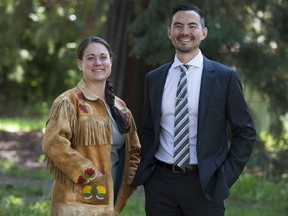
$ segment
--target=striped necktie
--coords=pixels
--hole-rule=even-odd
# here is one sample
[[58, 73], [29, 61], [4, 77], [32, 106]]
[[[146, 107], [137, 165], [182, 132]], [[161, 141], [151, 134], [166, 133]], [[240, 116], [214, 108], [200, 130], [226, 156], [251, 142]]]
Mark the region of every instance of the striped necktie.
[[189, 121], [188, 104], [187, 83], [187, 79], [186, 72], [189, 68], [189, 66], [187, 65], [180, 65], [181, 75], [179, 82], [178, 82], [176, 98], [175, 110], [174, 137], [174, 160], [175, 164], [184, 170], [185, 168], [188, 164], [190, 160], [189, 151]]

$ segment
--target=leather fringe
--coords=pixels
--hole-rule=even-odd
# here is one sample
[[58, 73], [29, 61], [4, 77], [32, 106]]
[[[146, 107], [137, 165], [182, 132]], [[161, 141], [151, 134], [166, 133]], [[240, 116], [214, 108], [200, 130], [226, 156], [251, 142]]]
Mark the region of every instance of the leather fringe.
[[71, 129], [72, 129], [74, 135], [75, 133], [76, 126], [77, 120], [76, 113], [74, 108], [72, 104], [68, 98], [63, 94], [59, 96], [54, 102], [49, 113], [47, 122], [51, 119], [55, 119], [59, 117], [61, 111], [64, 114], [61, 114], [61, 118], [63, 117], [69, 119]]
[[79, 120], [78, 125], [77, 133], [75, 137], [75, 143], [78, 145], [84, 146], [97, 145], [102, 145], [107, 144], [111, 145], [113, 141], [112, 140], [112, 127], [110, 123], [102, 119], [98, 119], [88, 118], [84, 120], [86, 121], [80, 122]]
[[[50, 119], [57, 119], [60, 115], [62, 119], [63, 118], [69, 119], [71, 129], [74, 135], [75, 133], [76, 125], [77, 121], [76, 114], [72, 104], [68, 98], [63, 94], [62, 94], [54, 101], [48, 116], [48, 119], [46, 124], [48, 123]], [[49, 171], [54, 177], [56, 179], [62, 183], [60, 184], [63, 184], [72, 188], [74, 188], [75, 183], [56, 167], [52, 161], [47, 157], [49, 156], [45, 156], [45, 163], [46, 167]], [[72, 137], [72, 143], [74, 138], [75, 137]]]
[[61, 182], [61, 184], [63, 184], [73, 189], [74, 191], [74, 187], [75, 183], [56, 167], [52, 161], [46, 156], [44, 162], [46, 166], [46, 169], [53, 175], [56, 180]]

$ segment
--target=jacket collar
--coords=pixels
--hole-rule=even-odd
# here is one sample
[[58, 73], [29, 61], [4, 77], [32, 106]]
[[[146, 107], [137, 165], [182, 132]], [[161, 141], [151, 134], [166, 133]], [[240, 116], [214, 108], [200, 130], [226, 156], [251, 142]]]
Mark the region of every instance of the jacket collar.
[[82, 79], [81, 79], [77, 85], [78, 89], [82, 92], [85, 98], [92, 101], [95, 101], [99, 99], [99, 97], [91, 91], [88, 87], [87, 83]]
[[[95, 100], [101, 99], [89, 89], [87, 83], [86, 84], [85, 80], [81, 79], [77, 85], [78, 89], [82, 92], [85, 98], [91, 101], [97, 101]], [[128, 109], [124, 101], [123, 101], [119, 98], [115, 96], [115, 100], [114, 104], [116, 108], [120, 110], [124, 115], [127, 115], [128, 111]]]

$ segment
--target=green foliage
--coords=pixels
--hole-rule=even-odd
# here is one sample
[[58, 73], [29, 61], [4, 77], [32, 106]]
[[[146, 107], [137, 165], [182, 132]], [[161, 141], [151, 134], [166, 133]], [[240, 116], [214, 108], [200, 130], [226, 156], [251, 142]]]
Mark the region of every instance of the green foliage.
[[[2, 189], [2, 190], [6, 189], [10, 194], [13, 194], [13, 198], [16, 200], [18, 200], [14, 198], [21, 197], [37, 196], [41, 196], [44, 194], [41, 185], [33, 185], [33, 187], [32, 187], [28, 185], [24, 185], [20, 184], [22, 185], [9, 185]], [[21, 202], [21, 204], [23, 203], [22, 199], [18, 198], [19, 202], [19, 205]], [[11, 198], [10, 196], [9, 199]]]
[[[240, 216], [244, 215], [255, 216], [273, 216], [286, 215], [287, 213], [288, 191], [288, 186], [285, 181], [281, 181], [269, 180], [264, 178], [256, 177], [248, 173], [244, 173], [231, 189], [231, 195], [225, 203], [226, 209], [225, 215], [230, 216]], [[17, 184], [4, 184], [0, 184], [0, 201], [1, 211], [0, 216], [12, 216], [16, 215], [27, 216], [49, 215], [50, 207], [50, 189], [44, 189], [41, 181], [35, 183], [35, 180], [40, 179], [37, 177], [42, 175], [43, 179], [47, 176], [38, 170], [33, 171], [23, 168], [21, 185]], [[129, 200], [127, 205], [124, 210], [120, 215], [123, 216], [137, 215], [138, 216], [145, 215], [143, 191], [139, 188], [132, 196]], [[14, 176], [17, 172], [12, 171], [18, 169], [13, 164], [2, 161], [0, 161], [0, 170], [2, 171], [1, 175], [9, 173], [10, 176]], [[30, 175], [33, 173], [39, 173], [37, 174]]]
[[129, 216], [134, 215], [141, 216], [145, 216], [144, 202], [144, 198], [143, 197], [139, 197], [139, 194], [138, 197], [132, 194], [132, 196], [129, 200], [127, 205], [124, 209], [122, 213], [119, 215], [124, 216]]
[[47, 180], [51, 181], [51, 178], [45, 170], [41, 169], [29, 170], [26, 168], [16, 166], [12, 163], [5, 161], [0, 160], [0, 177], [5, 176], [10, 176], [11, 179], [8, 183], [0, 185], [0, 203], [1, 209], [0, 216], [12, 216], [16, 215], [25, 216], [30, 216], [49, 215], [50, 205], [50, 190], [48, 193], [46, 188], [42, 186]]
[[65, 90], [75, 85], [80, 78], [80, 74], [76, 65], [76, 49], [78, 42], [88, 35], [95, 34], [100, 34], [103, 29], [108, 1], [106, 4], [100, 1], [89, 0], [84, 2], [82, 1], [43, 1], [38, 0], [30, 1], [17, 1], [3, 0], [0, 5], [0, 28], [5, 29], [0, 36], [2, 46], [0, 52], [1, 56], [0, 71], [0, 82], [1, 86], [0, 93], [0, 103], [5, 105], [0, 107], [0, 114], [4, 116], [21, 116], [26, 115], [39, 117], [47, 114], [49, 108], [54, 98]]
[[51, 181], [52, 177], [51, 175], [47, 170], [43, 169], [36, 169], [32, 171], [34, 172], [27, 172], [27, 168], [16, 166], [12, 163], [7, 161], [0, 160], [0, 174], [2, 175], [9, 176], [20, 177], [30, 179], [50, 179]]
[[[196, 0], [192, 2], [205, 10], [206, 24], [209, 30], [207, 38], [202, 42], [201, 47], [204, 55], [214, 60], [216, 60], [235, 68], [239, 73], [244, 85], [249, 85], [250, 89], [259, 92], [262, 96], [261, 100], [268, 101], [272, 121], [271, 132], [279, 134], [282, 130], [281, 124], [279, 124], [279, 116], [284, 115], [287, 111], [288, 94], [286, 94], [288, 87], [287, 63], [288, 53], [287, 39], [288, 31], [287, 23], [288, 11], [288, 5], [287, 1], [272, 0], [242, 1], [233, 0], [229, 1], [224, 0], [216, 1], [202, 1]], [[166, 29], [171, 19], [171, 8], [178, 3], [187, 3], [183, 0], [173, 1], [151, 0], [149, 1], [144, 1], [137, 8], [137, 15], [130, 28], [130, 34], [131, 52], [140, 59], [151, 65], [158, 65], [171, 60], [174, 56], [174, 52], [167, 37]]]
[[278, 216], [283, 215], [283, 216], [287, 214], [286, 207], [286, 203], [283, 202], [279, 203], [249, 203], [245, 202], [231, 201], [230, 200], [225, 203], [227, 207], [225, 212], [225, 216], [241, 216], [245, 215], [250, 216]]
[[[208, 35], [201, 45], [201, 49], [204, 55], [234, 68], [238, 71], [245, 90], [245, 96], [250, 97], [249, 105], [256, 123], [263, 119], [263, 115], [269, 115], [268, 126], [259, 125], [255, 124], [258, 136], [254, 154], [250, 163], [256, 169], [260, 169], [262, 173], [267, 172], [267, 176], [276, 174], [278, 178], [288, 174], [286, 163], [288, 155], [287, 148], [283, 149], [288, 144], [287, 131], [283, 126], [288, 120], [285, 116], [287, 112], [288, 90], [288, 66], [287, 62], [288, 56], [288, 27], [287, 23], [288, 13], [288, 1], [271, 0], [241, 1], [233, 0], [205, 1], [195, 0], [192, 2], [205, 10], [205, 19], [208, 30]], [[149, 0], [137, 6], [137, 15], [130, 27], [131, 54], [151, 65], [155, 66], [171, 60], [174, 56], [174, 51], [166, 34], [171, 17], [171, 8], [178, 3], [187, 3], [183, 0], [174, 1]], [[267, 149], [273, 141], [273, 151]], [[261, 134], [263, 127], [266, 135]], [[257, 94], [257, 99], [252, 97]]]
[[[109, 2], [88, 0], [84, 1], [39, 1], [2, 0], [0, 4], [0, 28], [5, 29], [0, 36], [2, 46], [0, 52], [1, 56], [0, 71], [0, 102], [6, 106], [0, 106], [0, 114], [7, 116], [28, 115], [42, 116], [47, 113], [53, 99], [63, 91], [75, 85], [80, 76], [76, 64], [76, 49], [78, 42], [88, 35], [94, 34], [103, 35], [107, 18], [106, 15], [109, 8]], [[233, 0], [229, 1], [223, 0], [210, 2], [197, 0], [193, 2], [206, 10], [206, 23], [209, 30], [208, 36], [202, 44], [203, 53], [208, 57], [234, 67], [239, 71], [242, 80], [267, 98], [275, 118], [272, 130], [281, 133], [281, 127], [277, 127], [278, 117], [286, 112], [288, 76], [286, 72], [288, 68], [286, 61], [288, 55], [287, 38], [287, 26], [288, 6], [287, 1], [271, 0], [241, 1]], [[167, 30], [171, 17], [171, 9], [175, 4], [188, 2], [184, 0], [171, 1], [159, 0], [151, 0], [149, 1], [137, 1], [131, 9], [134, 17], [129, 28], [129, 34], [130, 56], [140, 58], [147, 64], [156, 66], [172, 59], [174, 51], [167, 36]]]
[[39, 216], [39, 215], [43, 216], [47, 215], [48, 216], [50, 211], [50, 203], [47, 199], [43, 200], [39, 199], [38, 201], [30, 202], [28, 204], [23, 201], [23, 199], [18, 197], [6, 195], [7, 194], [2, 191], [1, 192], [2, 197], [0, 199], [1, 209], [0, 216], [12, 216], [16, 215], [23, 216]]
[[227, 211], [227, 215], [239, 216], [246, 215], [252, 216], [256, 215], [267, 216], [272, 216], [285, 215], [287, 214], [288, 190], [288, 186], [285, 181], [273, 180], [268, 181], [267, 179], [260, 177], [256, 177], [248, 173], [244, 173], [239, 179], [231, 189], [231, 195], [225, 204], [228, 206]]
[[245, 202], [255, 203], [256, 202], [262, 202], [266, 203], [273, 202], [277, 203], [278, 202], [288, 201], [288, 188], [287, 184], [283, 181], [278, 180], [273, 182], [271, 181], [267, 181], [260, 177], [256, 177], [248, 173], [244, 173], [239, 179], [231, 189], [231, 195], [230, 199]]
[[270, 178], [287, 179], [288, 177], [287, 159], [288, 157], [288, 116], [287, 114], [280, 117], [280, 125], [283, 129], [281, 133], [277, 135], [274, 133], [264, 131], [258, 134], [258, 138], [256, 142], [252, 156], [248, 164], [248, 168], [254, 173], [258, 175], [263, 176]]
[[138, 15], [132, 23], [129, 29], [130, 35], [130, 42], [132, 45], [131, 50], [131, 54], [133, 54], [137, 57], [143, 59], [144, 62], [149, 65], [158, 65], [172, 59], [174, 55], [174, 51], [169, 40], [167, 36], [167, 28], [169, 25], [170, 18], [169, 13], [171, 9], [171, 3], [165, 2], [166, 7], [163, 7], [163, 0], [155, 0], [149, 2], [148, 6], [143, 2], [137, 5], [137, 11]]
[[[76, 62], [76, 52], [77, 44], [85, 37], [92, 34], [102, 36], [106, 28], [107, 13], [111, 1], [88, 0], [84, 1], [76, 0], [42, 1], [0, 0], [0, 33], [1, 46], [0, 53], [1, 57], [0, 66], [0, 113], [1, 119], [0, 130], [36, 130], [44, 128], [45, 120], [36, 121], [33, 117], [41, 118], [46, 117], [52, 102], [54, 98], [67, 89], [75, 85], [80, 77]], [[288, 152], [287, 147], [287, 125], [288, 119], [284, 116], [287, 112], [288, 90], [288, 45], [288, 2], [284, 0], [268, 0], [242, 1], [234, 0], [204, 1], [196, 0], [192, 2], [205, 10], [206, 24], [209, 30], [207, 38], [202, 42], [201, 49], [205, 56], [233, 67], [238, 71], [246, 91], [246, 95], [251, 96], [251, 92], [257, 91], [259, 107], [252, 107], [254, 119], [263, 117], [259, 109], [268, 104], [269, 127], [257, 127], [258, 137], [254, 153], [249, 163], [250, 169], [264, 176], [274, 175], [278, 178], [282, 178], [288, 175], [287, 164]], [[153, 67], [173, 59], [174, 51], [167, 36], [167, 30], [171, 17], [171, 9], [175, 4], [188, 2], [184, 0], [167, 1], [163, 0], [140, 0], [136, 2], [130, 1], [132, 18], [129, 28], [129, 54], [128, 63], [133, 63], [122, 70], [133, 71], [133, 76], [122, 80], [138, 77], [135, 85], [123, 85], [120, 81], [115, 85], [125, 86], [125, 92], [138, 92], [134, 96], [139, 98], [144, 90], [139, 90], [144, 79], [144, 74], [140, 74], [143, 69]], [[20, 120], [16, 125], [6, 117], [31, 116], [33, 119], [27, 118], [31, 125], [25, 127]], [[137, 103], [135, 114], [141, 111], [141, 103]], [[138, 58], [141, 64], [136, 63], [134, 58]], [[115, 35], [114, 40], [122, 38]], [[262, 128], [266, 129], [265, 133], [261, 133]], [[119, 22], [125, 18], [119, 16]], [[126, 49], [123, 49], [123, 55], [126, 55]], [[116, 13], [110, 15], [118, 16]]]
[[1, 118], [0, 121], [0, 130], [9, 131], [27, 131], [42, 130], [45, 126], [45, 121], [47, 121], [43, 119], [21, 118]]

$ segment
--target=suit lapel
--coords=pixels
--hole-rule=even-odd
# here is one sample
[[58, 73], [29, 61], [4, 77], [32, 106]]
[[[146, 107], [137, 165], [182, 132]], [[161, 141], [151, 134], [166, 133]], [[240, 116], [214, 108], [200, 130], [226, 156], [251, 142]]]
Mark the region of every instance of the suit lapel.
[[198, 112], [198, 136], [202, 128], [202, 123], [203, 123], [206, 111], [207, 103], [211, 93], [215, 80], [216, 77], [214, 68], [211, 61], [205, 57], [204, 58], [203, 67], [203, 71], [202, 75], [200, 91], [199, 103]]
[[165, 64], [163, 67], [159, 68], [159, 72], [158, 70], [157, 76], [160, 76], [156, 79], [157, 81], [156, 85], [155, 83], [155, 88], [151, 91], [154, 93], [153, 98], [154, 96], [155, 103], [154, 112], [152, 111], [153, 114], [152, 114], [155, 119], [154, 124], [155, 133], [158, 134], [159, 134], [159, 128], [161, 115], [162, 99], [165, 84], [168, 72], [173, 62], [172, 62]]
[[[201, 134], [202, 125], [204, 120], [206, 111], [207, 103], [211, 93], [215, 80], [216, 76], [215, 74], [215, 70], [211, 61], [205, 57], [204, 56], [203, 69], [203, 70], [201, 82], [199, 102], [198, 113], [198, 135]], [[156, 76], [160, 76], [154, 80], [158, 80], [158, 82], [155, 86], [155, 88], [150, 90], [153, 92], [154, 96], [155, 103], [151, 103], [155, 105], [152, 111], [152, 116], [155, 118], [154, 125], [155, 134], [159, 134], [159, 129], [161, 114], [162, 99], [164, 88], [164, 87], [169, 69], [171, 66], [173, 62], [171, 62], [158, 69], [159, 70]]]

